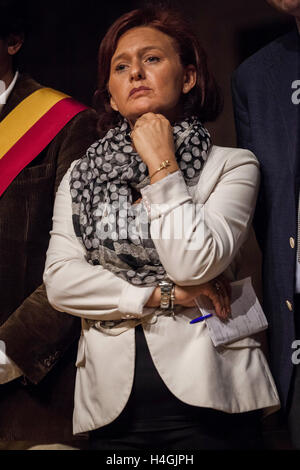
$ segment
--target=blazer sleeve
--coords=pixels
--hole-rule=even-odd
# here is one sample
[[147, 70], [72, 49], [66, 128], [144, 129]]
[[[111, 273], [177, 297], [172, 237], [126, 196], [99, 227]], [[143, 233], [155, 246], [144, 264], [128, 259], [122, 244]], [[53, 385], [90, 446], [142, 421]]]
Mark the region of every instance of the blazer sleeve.
[[253, 151], [253, 148], [251, 132], [250, 120], [248, 108], [248, 101], [247, 94], [243, 86], [244, 81], [238, 69], [234, 74], [232, 78], [231, 85], [233, 104], [234, 113], [236, 130], [237, 142], [237, 146], [241, 148], [248, 149]]
[[[247, 73], [247, 69], [239, 67], [233, 75], [231, 83], [236, 132], [238, 147], [251, 150], [252, 152], [256, 153], [253, 136], [252, 135], [250, 114], [248, 102], [249, 98], [248, 94], [247, 85], [248, 80], [245, 76]], [[264, 186], [263, 175], [259, 190], [256, 207], [253, 220], [253, 225], [260, 248], [263, 249], [264, 239], [264, 226], [265, 214], [264, 203], [265, 199], [264, 194]]]
[[78, 240], [73, 229], [72, 214], [72, 204], [69, 183], [69, 178], [73, 164], [64, 177], [58, 189], [54, 208], [53, 225], [44, 274], [44, 280], [49, 301], [55, 309], [88, 319], [125, 319], [142, 316], [150, 311], [143, 308], [156, 287], [140, 287], [134, 286], [118, 277], [100, 265], [92, 265], [87, 262], [83, 245]]
[[[193, 285], [205, 283], [214, 278], [221, 273], [229, 266], [246, 237], [255, 206], [259, 181], [259, 173], [258, 162], [252, 153], [244, 150], [236, 149], [219, 149], [218, 159], [210, 155], [199, 180], [197, 190], [201, 193], [205, 184], [206, 188], [211, 184], [209, 195], [204, 203], [200, 203], [191, 197], [183, 177], [179, 171], [171, 174], [159, 181], [142, 189], [143, 199], [149, 214], [151, 235], [161, 261], [170, 278], [178, 285]], [[183, 227], [182, 233], [178, 232], [178, 227]], [[208, 161], [212, 157], [215, 161]]]
[[[47, 299], [45, 288], [42, 284], [29, 296], [23, 302], [0, 327], [0, 340], [5, 342], [7, 356], [13, 360], [31, 382], [38, 383], [53, 367], [62, 357], [74, 341], [79, 337], [81, 325], [79, 320], [59, 312], [52, 308]], [[60, 180], [72, 161], [84, 155], [87, 148], [97, 137], [96, 125], [97, 115], [95, 111], [88, 109], [75, 116], [60, 132], [51, 143], [47, 150], [47, 158], [55, 163], [56, 170], [53, 191], [53, 199]]]

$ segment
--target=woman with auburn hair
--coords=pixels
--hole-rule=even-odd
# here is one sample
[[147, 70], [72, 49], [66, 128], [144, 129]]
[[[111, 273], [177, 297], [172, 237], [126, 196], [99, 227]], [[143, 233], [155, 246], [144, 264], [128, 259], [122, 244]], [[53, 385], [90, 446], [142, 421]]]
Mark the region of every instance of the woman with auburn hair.
[[179, 14], [167, 9], [157, 9], [153, 7], [148, 9], [135, 10], [120, 17], [110, 28], [103, 39], [100, 45], [98, 59], [98, 89], [95, 95], [95, 106], [100, 116], [99, 121], [99, 128], [101, 133], [105, 133], [111, 127], [117, 125], [120, 120], [120, 114], [111, 107], [109, 91], [107, 87], [111, 69], [111, 61], [117, 46], [120, 37], [130, 29], [144, 25], [149, 26], [169, 36], [179, 56], [179, 60], [184, 67], [193, 64], [196, 70], [195, 84], [189, 93], [185, 94], [183, 102], [183, 109], [184, 115], [190, 116], [196, 113], [201, 122], [214, 121], [222, 110], [222, 101], [218, 86], [208, 68], [206, 54], [192, 30]]
[[256, 448], [261, 446], [260, 424], [261, 410], [279, 408], [278, 395], [259, 342], [250, 336], [220, 348], [213, 347], [205, 322], [189, 324], [200, 313], [195, 301], [210, 299], [219, 318], [225, 322], [230, 314], [230, 287], [222, 273], [231, 281], [235, 280], [235, 258], [248, 232], [256, 202], [259, 180], [258, 164], [254, 154], [245, 150], [215, 147], [202, 122], [216, 118], [221, 108], [218, 89], [208, 69], [205, 55], [189, 25], [175, 12], [155, 7], [128, 12], [113, 24], [102, 41], [99, 52], [99, 88], [97, 94], [101, 138], [88, 149], [85, 156], [72, 165], [59, 188], [56, 199], [52, 232], [44, 276], [50, 303], [57, 309], [82, 318], [82, 331], [78, 351], [73, 424], [74, 434], [89, 431], [92, 449], [146, 449], [151, 448], [198, 449]]

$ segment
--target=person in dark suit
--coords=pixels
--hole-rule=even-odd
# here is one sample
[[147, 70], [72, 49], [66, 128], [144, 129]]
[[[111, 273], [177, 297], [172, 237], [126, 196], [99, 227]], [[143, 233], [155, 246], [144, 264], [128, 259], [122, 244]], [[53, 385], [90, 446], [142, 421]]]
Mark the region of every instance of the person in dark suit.
[[[97, 137], [97, 115], [94, 110], [82, 107], [59, 131], [52, 141], [15, 176], [0, 197], [0, 373], [0, 440], [23, 440], [41, 443], [69, 441], [73, 439], [72, 428], [73, 393], [75, 374], [75, 358], [80, 330], [80, 320], [55, 310], [49, 305], [42, 281], [42, 277], [52, 221], [52, 212], [55, 194], [61, 179], [73, 160], [80, 158], [88, 147]], [[7, 124], [13, 116], [13, 112], [29, 97], [43, 87], [31, 78], [14, 71], [13, 58], [23, 44], [23, 24], [13, 1], [0, 1], [0, 8], [0, 112], [0, 145], [7, 137], [7, 130], [13, 134], [18, 132], [22, 122], [15, 120], [11, 126]], [[2, 165], [5, 157], [10, 163], [8, 151], [0, 161]], [[22, 151], [17, 157], [23, 158]]]
[[270, 364], [279, 392], [283, 409], [288, 420], [288, 424], [294, 448], [300, 449], [300, 367], [293, 348], [298, 347], [295, 340], [300, 339], [300, 266], [297, 256], [297, 239], [299, 245], [299, 214], [300, 164], [299, 101], [297, 93], [300, 58], [300, 0], [268, 0], [271, 4], [283, 12], [292, 14], [296, 20], [296, 27], [289, 33], [275, 40], [242, 63], [234, 73], [232, 86], [238, 146], [249, 149], [256, 155], [261, 165], [262, 181], [254, 222], [255, 232], [263, 254], [263, 304], [269, 323], [269, 336]]

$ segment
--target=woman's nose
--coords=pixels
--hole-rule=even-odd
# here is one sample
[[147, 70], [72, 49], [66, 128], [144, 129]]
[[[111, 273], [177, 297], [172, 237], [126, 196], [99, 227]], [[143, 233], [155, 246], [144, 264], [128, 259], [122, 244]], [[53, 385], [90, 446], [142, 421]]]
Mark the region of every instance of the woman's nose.
[[140, 80], [144, 78], [144, 71], [142, 65], [138, 62], [133, 64], [132, 63], [131, 72], [131, 77], [130, 75], [131, 80]]

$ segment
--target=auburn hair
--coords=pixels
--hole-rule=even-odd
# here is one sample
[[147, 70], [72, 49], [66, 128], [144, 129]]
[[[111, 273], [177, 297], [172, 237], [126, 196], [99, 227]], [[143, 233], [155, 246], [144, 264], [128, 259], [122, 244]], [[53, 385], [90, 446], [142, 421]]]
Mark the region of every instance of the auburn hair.
[[98, 88], [94, 96], [94, 104], [99, 114], [99, 121], [98, 126], [101, 134], [105, 133], [108, 129], [118, 124], [121, 115], [110, 107], [110, 97], [108, 89], [108, 84], [110, 73], [111, 60], [116, 50], [119, 39], [124, 33], [133, 28], [146, 26], [154, 28], [166, 34], [174, 40], [174, 45], [180, 57], [183, 66], [194, 65], [197, 73], [197, 83], [184, 97], [183, 105], [184, 111], [184, 116], [197, 115], [202, 122], [215, 120], [221, 111], [222, 107], [222, 100], [220, 90], [212, 74], [208, 68], [206, 54], [199, 42], [189, 23], [182, 17], [180, 13], [172, 9], [154, 6], [133, 10], [123, 15], [112, 24], [100, 44], [98, 56]]

